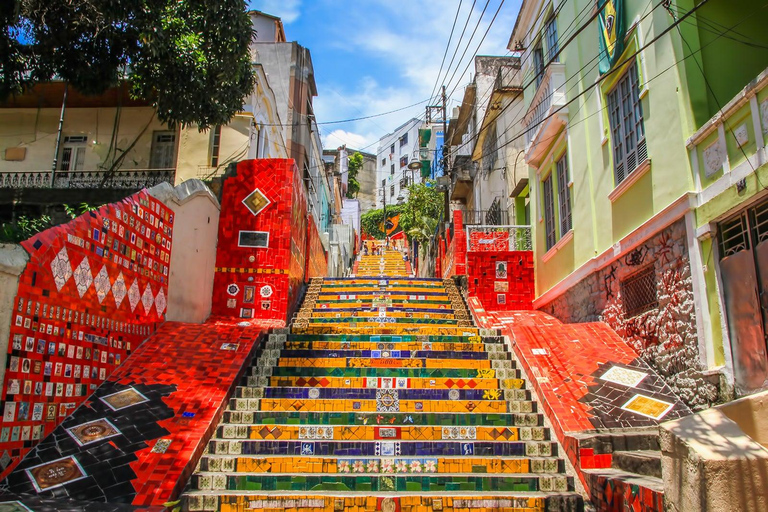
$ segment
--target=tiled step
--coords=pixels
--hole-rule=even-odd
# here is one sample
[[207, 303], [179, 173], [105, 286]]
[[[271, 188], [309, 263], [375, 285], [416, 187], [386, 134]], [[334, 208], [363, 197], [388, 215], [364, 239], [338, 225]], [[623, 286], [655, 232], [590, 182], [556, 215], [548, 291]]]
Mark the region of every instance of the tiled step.
[[440, 496], [433, 496], [416, 493], [399, 493], [395, 498], [389, 493], [375, 493], [371, 492], [356, 494], [327, 492], [323, 493], [289, 492], [285, 491], [269, 493], [262, 491], [244, 492], [224, 491], [196, 491], [185, 496], [182, 503], [184, 510], [206, 512], [222, 510], [234, 511], [257, 510], [278, 510], [367, 512], [377, 510], [407, 510], [423, 512], [441, 512], [447, 510], [473, 512], [487, 511], [540, 512], [555, 510], [559, 512], [577, 512], [584, 509], [579, 495], [572, 493], [526, 493], [522, 492], [508, 493], [481, 493], [442, 492]]
[[246, 439], [255, 440], [294, 440], [321, 439], [343, 441], [367, 441], [384, 440], [391, 438], [406, 441], [469, 440], [502, 442], [507, 441], [529, 440], [542, 441], [549, 440], [549, 431], [544, 427], [504, 427], [482, 426], [406, 426], [400, 427], [369, 425], [310, 425], [220, 424], [214, 438], [222, 440]]
[[444, 351], [494, 352], [503, 350], [504, 346], [497, 343], [491, 343], [429, 342], [422, 342], [418, 341], [385, 343], [377, 342], [355, 342], [333, 341], [302, 341], [272, 342], [268, 341], [265, 348], [270, 349], [301, 350], [323, 350], [332, 351], [347, 350], [360, 351], [385, 350], [402, 352], [406, 351], [410, 353], [421, 350]]
[[419, 348], [419, 350], [391, 350], [387, 349], [381, 350], [351, 350], [347, 349], [333, 350], [320, 349], [316, 350], [297, 350], [287, 349], [279, 350], [279, 357], [285, 359], [303, 358], [312, 360], [329, 358], [362, 359], [406, 359], [415, 360], [419, 359], [466, 360], [512, 360], [512, 354], [504, 351], [492, 351], [494, 352], [447, 350], [441, 351], [432, 349], [426, 350]]
[[234, 398], [295, 399], [338, 400], [383, 400], [382, 396], [391, 397], [395, 400], [405, 401], [410, 400], [437, 401], [531, 401], [530, 391], [523, 389], [433, 389], [413, 388], [391, 389], [385, 389], [361, 387], [356, 388], [350, 387], [337, 388], [325, 387], [251, 387], [239, 386], [235, 388]]
[[[350, 357], [346, 358], [341, 356], [310, 359], [299, 357], [288, 357], [282, 356], [277, 362], [280, 367], [302, 367], [331, 368], [338, 367], [399, 368], [465, 368], [486, 369], [515, 368], [516, 362], [511, 359], [445, 359], [425, 357], [415, 358]], [[257, 365], [268, 366], [274, 366], [275, 359], [268, 357], [257, 360]]]
[[378, 441], [371, 442], [359, 441], [335, 441], [313, 440], [287, 441], [252, 440], [211, 440], [208, 444], [208, 453], [220, 455], [252, 455], [339, 456], [376, 457], [435, 457], [439, 456], [532, 457], [543, 457], [557, 456], [557, 445], [549, 441], [507, 441], [503, 442], [483, 441]]
[[299, 334], [331, 334], [336, 333], [359, 334], [413, 334], [444, 335], [476, 335], [479, 329], [471, 327], [443, 327], [432, 325], [427, 326], [421, 325], [396, 326], [393, 324], [387, 324], [386, 328], [378, 324], [349, 326], [328, 324], [325, 325], [321, 324], [303, 325], [296, 323], [292, 329], [293, 332]]
[[[218, 472], [233, 473], [287, 473], [298, 470], [305, 472], [320, 473], [386, 474], [405, 471], [412, 474], [416, 471], [436, 474], [449, 473], [453, 474], [464, 473], [508, 474], [523, 473], [551, 474], [564, 472], [564, 460], [552, 457], [544, 458], [495, 457], [491, 458], [475, 457], [440, 457], [428, 460], [433, 464], [424, 464], [424, 458], [371, 458], [363, 459], [355, 457], [318, 457], [310, 459], [291, 456], [269, 456], [263, 457], [251, 456], [213, 455], [208, 454], [203, 456], [200, 462], [200, 471], [214, 473]], [[415, 460], [419, 462], [419, 466], [414, 465]]]
[[537, 427], [543, 425], [543, 417], [537, 413], [522, 413], [508, 414], [486, 413], [461, 414], [451, 413], [421, 413], [333, 412], [259, 411], [225, 411], [221, 423], [230, 424], [301, 425], [319, 425], [346, 426], [350, 425], [407, 426], [492, 426], [500, 428], [517, 427]]
[[389, 388], [404, 389], [485, 389], [485, 390], [502, 388], [513, 389], [521, 389], [525, 387], [525, 381], [521, 379], [505, 379], [501, 381], [494, 378], [484, 379], [480, 378], [467, 380], [446, 378], [405, 378], [404, 382], [392, 382], [393, 378], [365, 377], [348, 378], [334, 377], [325, 377], [319, 378], [304, 376], [280, 377], [273, 377], [262, 380], [258, 377], [248, 376], [245, 381], [246, 385], [250, 387], [302, 387], [339, 388], [343, 387], [385, 389]]
[[[486, 344], [493, 343], [503, 343], [503, 338], [499, 336], [456, 336], [407, 335], [358, 335], [336, 334], [313, 335], [295, 334], [291, 334], [282, 340], [287, 341], [363, 341], [387, 343], [402, 342], [438, 342], [467, 343], [482, 342]], [[274, 336], [285, 336], [283, 335], [271, 335], [270, 339]]]
[[277, 376], [326, 377], [368, 377], [391, 378], [438, 378], [467, 379], [480, 378], [519, 379], [521, 374], [519, 369], [514, 368], [516, 361], [509, 361], [509, 368], [479, 368], [475, 367], [459, 368], [409, 367], [297, 367], [266, 365], [252, 367], [250, 371], [252, 376]]
[[342, 412], [348, 410], [376, 412], [452, 412], [459, 413], [478, 412], [497, 413], [536, 412], [536, 402], [528, 401], [453, 400], [447, 401], [423, 400], [399, 400], [362, 399], [358, 400], [350, 399], [324, 399], [320, 400], [308, 399], [240, 399], [234, 398], [230, 400], [229, 409], [242, 411], [247, 410], [306, 411]]
[[[570, 490], [568, 477], [560, 475], [542, 475], [518, 473], [513, 476], [502, 476], [490, 474], [454, 475], [443, 474], [433, 475], [405, 474], [397, 473], [385, 476], [376, 474], [362, 476], [334, 474], [303, 474], [299, 476], [291, 474], [242, 474], [210, 473], [200, 472], [193, 476], [192, 487], [201, 490], [267, 491], [280, 490], [300, 491], [387, 492], [419, 492], [438, 493], [454, 491], [469, 492], [528, 492], [549, 491], [562, 492]], [[413, 464], [426, 465], [417, 459]]]

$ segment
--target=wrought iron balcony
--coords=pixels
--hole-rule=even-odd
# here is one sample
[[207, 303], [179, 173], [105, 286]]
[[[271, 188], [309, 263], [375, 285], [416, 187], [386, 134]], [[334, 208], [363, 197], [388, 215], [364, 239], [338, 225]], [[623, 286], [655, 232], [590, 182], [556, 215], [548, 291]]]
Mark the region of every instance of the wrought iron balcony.
[[56, 171], [52, 180], [52, 171], [22, 171], [18, 172], [10, 171], [0, 172], [0, 188], [22, 189], [29, 188], [44, 189], [48, 188], [59, 189], [91, 189], [100, 188], [123, 189], [138, 189], [155, 186], [163, 182], [174, 183], [175, 169], [170, 169], [140, 169], [120, 170], [109, 174], [103, 170], [75, 171]]

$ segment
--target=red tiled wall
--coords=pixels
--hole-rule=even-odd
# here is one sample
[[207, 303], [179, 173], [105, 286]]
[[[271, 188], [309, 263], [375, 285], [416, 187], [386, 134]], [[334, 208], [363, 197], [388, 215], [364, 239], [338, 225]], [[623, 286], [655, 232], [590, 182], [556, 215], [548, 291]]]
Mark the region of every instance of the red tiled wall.
[[466, 233], [464, 229], [462, 212], [456, 209], [453, 213], [453, 238], [449, 240], [441, 267], [443, 278], [447, 278], [457, 275], [464, 275], [466, 272]]
[[[307, 218], [306, 195], [300, 174], [293, 160], [275, 159], [244, 160], [238, 164], [236, 174], [227, 178], [223, 185], [212, 306], [212, 314], [230, 317], [286, 320], [287, 312], [295, 306], [305, 275], [305, 260], [307, 233]], [[238, 246], [240, 231], [256, 231], [269, 233], [268, 248], [242, 247]], [[270, 202], [255, 214], [242, 202], [257, 189]]]
[[534, 297], [534, 276], [533, 255], [531, 251], [491, 251], [487, 252], [468, 252], [467, 257], [468, 287], [468, 295], [478, 297], [487, 311], [525, 310], [531, 310]]
[[163, 320], [168, 294], [167, 288], [174, 212], [142, 190], [119, 203], [107, 205], [78, 217], [69, 223], [45, 230], [21, 244], [30, 254], [29, 263], [20, 277], [8, 342], [8, 363], [2, 389], [3, 422], [0, 431], [0, 477], [5, 477], [21, 458], [91, 394]]
[[309, 227], [309, 252], [310, 256], [309, 261], [308, 277], [310, 278], [323, 277], [327, 274], [327, 257], [322, 244], [316, 224], [313, 218], [311, 216], [308, 225]]

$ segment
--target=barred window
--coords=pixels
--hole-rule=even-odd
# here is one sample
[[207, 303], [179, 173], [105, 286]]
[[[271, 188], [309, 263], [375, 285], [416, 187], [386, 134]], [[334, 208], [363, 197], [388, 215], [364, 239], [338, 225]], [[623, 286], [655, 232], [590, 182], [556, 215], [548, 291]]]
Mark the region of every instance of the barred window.
[[556, 231], [554, 215], [554, 202], [552, 178], [551, 172], [542, 183], [543, 187], [544, 215], [545, 224], [546, 244], [547, 250], [551, 249], [556, 243]]
[[620, 282], [620, 290], [623, 301], [625, 315], [628, 317], [633, 317], [641, 314], [658, 307], [658, 303], [655, 268], [651, 265], [627, 277]]
[[556, 18], [554, 17], [550, 19], [545, 28], [545, 33], [547, 44], [548, 59], [551, 61], [556, 61], [555, 57], [559, 49], [558, 44], [558, 38]]
[[647, 157], [646, 141], [644, 134], [643, 115], [639, 95], [638, 75], [636, 65], [634, 61], [614, 88], [608, 95], [609, 118], [613, 148], [615, 181], [617, 185], [624, 181]]
[[572, 229], [571, 200], [569, 182], [567, 158], [566, 152], [557, 163], [556, 167], [558, 186], [558, 192], [560, 220], [560, 238]]

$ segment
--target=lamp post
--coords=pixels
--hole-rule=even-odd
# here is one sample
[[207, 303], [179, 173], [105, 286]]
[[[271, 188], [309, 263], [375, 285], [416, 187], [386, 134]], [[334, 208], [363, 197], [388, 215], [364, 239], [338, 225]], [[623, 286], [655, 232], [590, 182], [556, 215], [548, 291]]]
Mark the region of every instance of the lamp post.
[[419, 160], [413, 159], [408, 165], [408, 169], [412, 170], [411, 171], [411, 179], [412, 177], [411, 183], [414, 184], [415, 182], [414, 177], [414, 173], [416, 170], [420, 170], [422, 166], [421, 162]]

